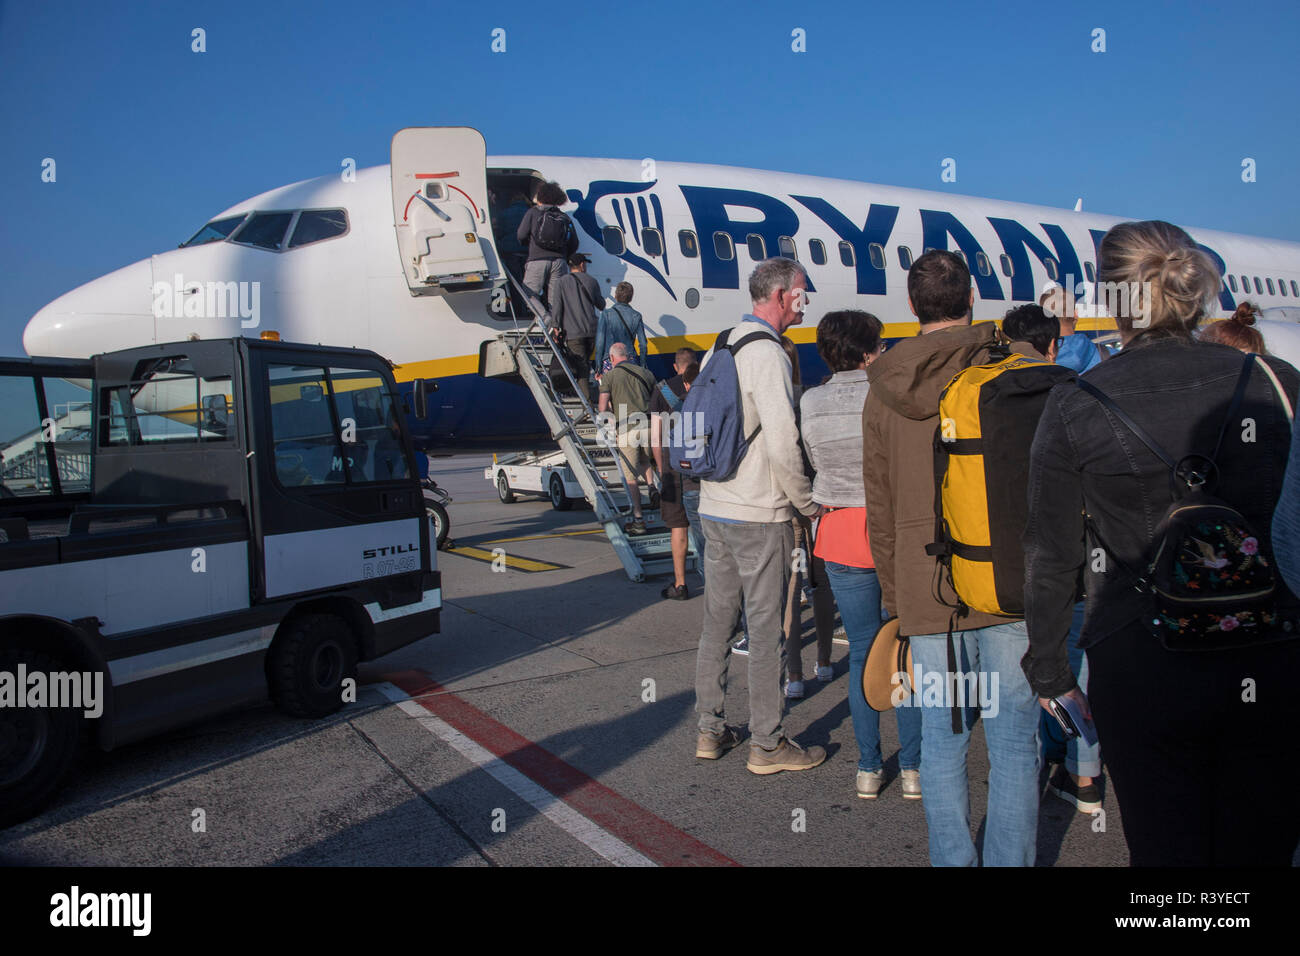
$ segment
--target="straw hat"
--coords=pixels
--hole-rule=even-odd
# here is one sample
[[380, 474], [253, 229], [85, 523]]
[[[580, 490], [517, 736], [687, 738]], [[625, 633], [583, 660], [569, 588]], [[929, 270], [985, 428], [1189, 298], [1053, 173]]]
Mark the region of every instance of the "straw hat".
[[894, 616], [881, 625], [875, 637], [863, 671], [862, 690], [869, 705], [875, 710], [884, 712], [894, 708], [893, 695], [899, 681], [898, 675], [905, 675], [908, 688], [915, 689], [916, 684], [909, 638], [900, 636], [900, 619]]

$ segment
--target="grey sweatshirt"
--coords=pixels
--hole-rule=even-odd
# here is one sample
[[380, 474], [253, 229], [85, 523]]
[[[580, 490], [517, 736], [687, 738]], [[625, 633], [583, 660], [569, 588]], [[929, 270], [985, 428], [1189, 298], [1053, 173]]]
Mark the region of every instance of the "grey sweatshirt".
[[813, 499], [819, 504], [835, 507], [865, 507], [865, 491], [862, 472], [863, 453], [862, 415], [869, 387], [866, 370], [836, 372], [828, 383], [805, 391], [801, 399], [801, 425], [803, 442], [816, 473], [813, 485]]
[[556, 285], [559, 300], [552, 304], [552, 326], [564, 329], [566, 336], [570, 339], [595, 338], [597, 317], [596, 312], [605, 308], [605, 300], [595, 279], [585, 272], [571, 272], [559, 278]]

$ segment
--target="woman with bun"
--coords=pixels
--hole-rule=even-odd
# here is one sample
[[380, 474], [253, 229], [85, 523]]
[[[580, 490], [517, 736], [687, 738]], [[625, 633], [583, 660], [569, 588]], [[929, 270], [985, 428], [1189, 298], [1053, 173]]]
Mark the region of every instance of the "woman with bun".
[[[1300, 834], [1300, 818], [1292, 805], [1300, 786], [1300, 761], [1294, 758], [1295, 729], [1300, 722], [1300, 639], [1190, 652], [1169, 651], [1143, 624], [1147, 606], [1132, 574], [1150, 559], [1160, 520], [1176, 498], [1170, 470], [1110, 409], [1076, 383], [1063, 383], [1050, 392], [1032, 447], [1029, 480], [1031, 515], [1024, 536], [1029, 650], [1021, 664], [1041, 703], [1067, 696], [1094, 719], [1120, 807], [1132, 865], [1290, 865]], [[1089, 372], [1086, 378], [1175, 459], [1214, 450], [1244, 364], [1241, 353], [1223, 345], [1195, 342], [1193, 332], [1220, 294], [1221, 278], [1215, 266], [1183, 230], [1164, 221], [1117, 224], [1100, 241], [1097, 281], [1123, 295], [1112, 307], [1124, 349]], [[1286, 415], [1268, 375], [1254, 367], [1235, 420], [1225, 428], [1211, 493], [1236, 508], [1260, 538], [1251, 545], [1273, 560], [1270, 520], [1278, 500], [1292, 439]], [[1079, 576], [1083, 577], [1087, 608], [1080, 643], [1086, 649], [1090, 674], [1087, 698], [1077, 689], [1065, 649]], [[1280, 359], [1264, 357], [1293, 403], [1300, 388], [1300, 372]], [[1300, 621], [1300, 603], [1279, 579], [1276, 600], [1279, 621]], [[1095, 531], [1085, 532], [1085, 513]]]
[[1263, 335], [1253, 327], [1259, 312], [1258, 307], [1249, 302], [1242, 301], [1229, 319], [1212, 322], [1202, 329], [1198, 336], [1199, 340], [1228, 346], [1249, 353], [1266, 354]]

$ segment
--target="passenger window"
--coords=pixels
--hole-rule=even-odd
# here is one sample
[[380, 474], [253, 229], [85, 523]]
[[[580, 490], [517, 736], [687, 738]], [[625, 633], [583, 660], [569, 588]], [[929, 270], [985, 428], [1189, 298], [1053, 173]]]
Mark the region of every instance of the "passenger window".
[[856, 261], [854, 249], [852, 245], [845, 241], [841, 241], [838, 245], [841, 260], [842, 264], [848, 267], [854, 267]]
[[268, 369], [272, 437], [276, 478], [286, 488], [344, 483], [343, 458], [330, 405], [327, 379], [323, 368], [272, 364]]
[[310, 210], [301, 212], [289, 243], [290, 249], [343, 235], [349, 229], [344, 209]]
[[1279, 294], [1285, 297], [1287, 295], [1286, 284], [1286, 280], [1280, 279], [1278, 281], [1278, 288]]
[[1000, 254], [1000, 262], [1002, 270], [1005, 276], [1010, 277], [1014, 277], [1014, 268], [1013, 263], [1008, 254]]
[[978, 272], [982, 276], [989, 276], [992, 272], [991, 264], [987, 255], [982, 251], [976, 252], [976, 260]]
[[652, 257], [661, 257], [664, 253], [664, 244], [662, 235], [658, 229], [652, 228], [643, 228], [641, 232], [641, 245], [646, 254]]
[[188, 247], [201, 245], [226, 239], [244, 220], [247, 215], [246, 213], [209, 222], [192, 237], [181, 246]]
[[779, 248], [779, 256], [795, 260], [797, 260], [797, 254], [795, 241], [790, 237], [786, 236], [782, 236], [778, 238]]
[[715, 256], [722, 261], [731, 261], [734, 257], [734, 245], [730, 235], [728, 233], [719, 231], [714, 233]]
[[1229, 286], [1231, 292], [1236, 293], [1238, 288], [1235, 276], [1229, 274], [1227, 278]]
[[699, 254], [697, 236], [692, 230], [679, 230], [678, 234], [680, 250], [682, 255], [688, 258], [696, 258]]
[[620, 227], [611, 225], [606, 225], [602, 231], [602, 239], [604, 247], [608, 253], [616, 256], [622, 254], [625, 250], [624, 234]]
[[1275, 295], [1273, 280], [1270, 278], [1266, 278], [1267, 291], [1269, 295]]
[[293, 216], [292, 212], [277, 212], [275, 213], [254, 213], [248, 220], [233, 236], [231, 241], [271, 250], [278, 250], [282, 247], [287, 229]]
[[1300, 286], [1298, 286], [1296, 280], [1290, 280], [1290, 286], [1293, 297], [1300, 297]]
[[825, 265], [827, 258], [824, 243], [820, 240], [812, 238], [809, 242], [809, 247], [810, 257], [813, 263], [817, 265]]
[[1095, 271], [1092, 262], [1085, 262], [1084, 265], [1085, 275], [1088, 282], [1095, 282]]
[[884, 271], [885, 266], [885, 256], [883, 248], [879, 243], [872, 243], [868, 245], [869, 259], [873, 268]]
[[1045, 269], [1050, 279], [1054, 281], [1059, 281], [1059, 270], [1058, 265], [1055, 259], [1048, 257], [1044, 262]]
[[897, 249], [898, 258], [900, 266], [905, 270], [909, 270], [913, 262], [913, 256], [909, 247], [901, 244]]
[[1241, 278], [1242, 293], [1249, 294], [1250, 290], [1250, 282], [1249, 277], [1242, 275]]
[[1257, 275], [1254, 279], [1254, 286], [1257, 294], [1263, 295], [1263, 289], [1262, 284], [1260, 279]]
[[750, 257], [755, 261], [761, 261], [766, 258], [765, 243], [762, 236], [750, 233], [746, 238], [747, 246]]
[[347, 479], [350, 483], [384, 481], [408, 478], [409, 468], [403, 449], [396, 407], [386, 390], [383, 378], [373, 371], [331, 367], [330, 382], [337, 411], [343, 450], [347, 465]]

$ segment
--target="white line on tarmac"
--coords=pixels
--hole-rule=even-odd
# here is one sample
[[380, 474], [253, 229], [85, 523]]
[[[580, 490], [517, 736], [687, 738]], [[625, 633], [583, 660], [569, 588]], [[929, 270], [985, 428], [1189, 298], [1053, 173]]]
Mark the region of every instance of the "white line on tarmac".
[[603, 858], [618, 866], [656, 866], [655, 862], [640, 853], [554, 795], [537, 784], [456, 729], [427, 711], [392, 683], [382, 682], [371, 685], [427, 730], [456, 750], [563, 830]]

